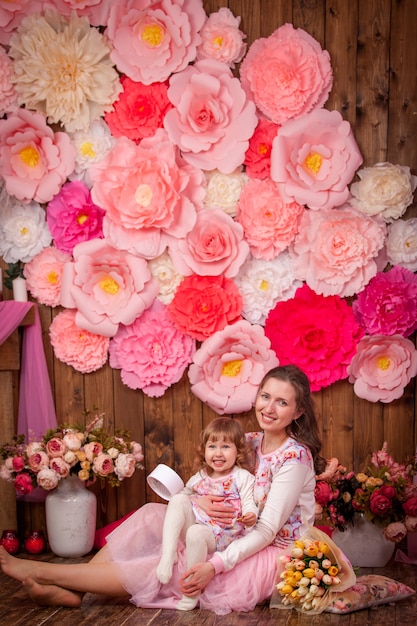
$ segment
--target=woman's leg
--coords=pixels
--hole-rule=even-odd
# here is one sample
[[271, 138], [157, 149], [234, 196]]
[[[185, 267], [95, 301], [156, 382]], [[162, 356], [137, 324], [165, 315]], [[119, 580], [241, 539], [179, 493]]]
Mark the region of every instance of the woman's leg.
[[[214, 552], [216, 548], [216, 544], [214, 535], [211, 529], [207, 526], [200, 524], [195, 524], [190, 526], [187, 532], [186, 539], [187, 571], [195, 564], [206, 561], [208, 554]], [[191, 597], [184, 595], [176, 606], [177, 610], [192, 610], [197, 606], [199, 599], [199, 595]]]
[[164, 522], [162, 540], [162, 555], [156, 571], [156, 576], [161, 583], [166, 584], [171, 579], [172, 575], [173, 567], [177, 560], [177, 550], [180, 537], [184, 537], [187, 530], [191, 525], [195, 523], [195, 517], [192, 508], [190, 497], [184, 494], [176, 494], [169, 501]]

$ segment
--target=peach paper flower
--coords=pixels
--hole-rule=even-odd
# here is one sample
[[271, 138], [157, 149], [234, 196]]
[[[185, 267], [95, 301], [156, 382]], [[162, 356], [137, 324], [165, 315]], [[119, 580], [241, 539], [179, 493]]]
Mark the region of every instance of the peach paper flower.
[[293, 198], [301, 204], [305, 204], [312, 209], [331, 208], [343, 204], [349, 197], [348, 185], [362, 162], [362, 158], [350, 125], [337, 110], [318, 109], [298, 119], [289, 121], [280, 128], [277, 136], [273, 142], [271, 157], [271, 178], [279, 184], [283, 194], [289, 198]]
[[249, 177], [254, 178], [264, 179], [270, 176], [271, 158], [272, 143], [277, 134], [279, 126], [271, 121], [264, 119], [260, 119], [253, 135], [249, 141], [249, 147], [245, 155], [244, 163], [246, 167], [246, 173]]
[[232, 325], [226, 326], [224, 330], [217, 332], [204, 342], [196, 353], [188, 372], [192, 392], [216, 412], [221, 415], [245, 412], [251, 409], [254, 402], [259, 384], [267, 371], [280, 364], [274, 352], [270, 347], [270, 342], [265, 335], [262, 326], [250, 324], [247, 320], [241, 320]]
[[153, 306], [145, 312], [130, 325], [120, 327], [110, 346], [110, 365], [114, 368], [121, 369], [121, 378], [124, 384], [133, 389], [140, 389], [147, 395], [151, 397], [161, 397], [169, 387], [180, 380], [185, 370], [192, 360], [195, 350], [195, 340], [175, 327], [167, 310], [160, 302], [155, 302]]
[[125, 0], [123, 3], [113, 1], [105, 33], [113, 45], [111, 56], [119, 71], [136, 81], [146, 84], [165, 81], [172, 73], [180, 71], [196, 58], [196, 48], [200, 43], [201, 39], [198, 33], [206, 19], [202, 0], [156, 0], [152, 2], [141, 0]]
[[284, 24], [267, 38], [260, 38], [254, 41], [241, 65], [240, 72], [242, 85], [252, 96], [257, 106], [267, 118], [278, 124], [303, 116], [314, 108], [321, 108], [326, 101], [331, 90], [333, 79], [329, 53], [322, 50], [320, 44], [304, 30], [295, 28], [290, 24]]
[[386, 242], [386, 248], [388, 260], [392, 265], [399, 265], [413, 272], [417, 272], [417, 218], [411, 218], [407, 220], [400, 219], [388, 225], [388, 232]]
[[[304, 211], [299, 224], [299, 231], [290, 250], [293, 262], [294, 274], [298, 279], [303, 280], [317, 293], [324, 295], [338, 295], [342, 297], [352, 296], [361, 291], [375, 274], [385, 265], [385, 259], [383, 255], [386, 232], [385, 222], [364, 215], [348, 206], [338, 209], [322, 209], [318, 211]], [[377, 257], [381, 253], [381, 260]]]
[[374, 335], [363, 337], [357, 345], [356, 353], [347, 369], [349, 376], [349, 382], [353, 384], [354, 393], [359, 397], [372, 402], [379, 402], [388, 403], [401, 397], [410, 380], [417, 375], [417, 351], [412, 341], [400, 335]]
[[201, 209], [197, 215], [197, 221], [192, 231], [183, 239], [178, 240], [173, 239], [169, 247], [169, 253], [178, 272], [187, 277], [193, 273], [203, 276], [218, 276], [222, 274], [227, 278], [234, 278], [249, 254], [249, 247], [243, 237], [243, 227], [220, 209]]
[[111, 337], [115, 335], [120, 324], [129, 325], [152, 304], [158, 292], [158, 284], [152, 277], [145, 261], [126, 252], [116, 250], [107, 240], [95, 239], [78, 244], [73, 250], [74, 262], [65, 264], [62, 279], [61, 304], [69, 308], [77, 308], [75, 323], [79, 328], [93, 333]]
[[61, 280], [63, 267], [65, 263], [71, 261], [71, 255], [62, 252], [53, 246], [45, 248], [24, 266], [24, 275], [26, 279], [26, 285], [32, 296], [38, 300], [41, 304], [48, 306], [55, 307], [60, 304], [61, 290]]
[[106, 363], [109, 349], [109, 338], [101, 335], [94, 334], [90, 332], [79, 328], [76, 324], [76, 311], [67, 309], [58, 314], [53, 320], [49, 330], [50, 341], [57, 359], [73, 367], [75, 370], [85, 374], [99, 369]]
[[242, 41], [247, 37], [239, 28], [241, 18], [234, 16], [228, 7], [221, 7], [218, 12], [214, 12], [209, 15], [200, 31], [201, 42], [197, 49], [197, 60], [208, 59], [213, 59], [226, 64], [233, 68], [235, 67], [235, 63], [239, 63], [245, 54], [247, 45]]
[[164, 125], [172, 142], [180, 148], [183, 159], [195, 166], [207, 170], [217, 169], [227, 174], [232, 172], [243, 163], [250, 139], [257, 124], [257, 119], [254, 103], [248, 99], [239, 82], [233, 75], [229, 67], [222, 63], [211, 60], [203, 60], [189, 66], [181, 72], [171, 77], [168, 96], [174, 106], [165, 116]]
[[304, 210], [301, 205], [294, 201], [287, 202], [283, 200], [278, 187], [270, 178], [263, 180], [251, 179], [242, 192], [237, 209], [236, 219], [243, 227], [245, 234], [245, 238], [249, 245], [252, 255], [256, 258], [270, 260], [286, 249], [296, 236], [300, 217]]
[[48, 202], [53, 196], [57, 194], [69, 174], [73, 172], [75, 161], [75, 151], [67, 134], [63, 132], [54, 132], [47, 124], [44, 115], [21, 108], [5, 119], [0, 119], [0, 175], [3, 179], [8, 193], [14, 195], [20, 200], [27, 202], [34, 200], [40, 203]]
[[216, 332], [223, 329], [227, 324], [231, 324], [241, 319], [242, 303], [242, 298], [236, 285], [233, 281], [222, 276], [198, 276], [194, 274], [184, 279], [178, 287], [173, 299], [169, 305], [168, 310], [176, 327], [199, 341], [203, 341]]

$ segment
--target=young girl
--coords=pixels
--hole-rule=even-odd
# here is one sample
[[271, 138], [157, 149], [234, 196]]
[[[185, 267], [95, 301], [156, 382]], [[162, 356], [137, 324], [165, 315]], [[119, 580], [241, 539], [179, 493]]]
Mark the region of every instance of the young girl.
[[[248, 464], [248, 450], [243, 429], [237, 421], [227, 417], [214, 419], [201, 433], [198, 451], [198, 463], [200, 470], [190, 478], [185, 487], [180, 493], [173, 496], [169, 502], [163, 527], [162, 546], [162, 556], [156, 571], [157, 578], [163, 583], [168, 583], [171, 578], [173, 567], [177, 560], [177, 550], [180, 537], [185, 539], [188, 568], [207, 559], [208, 554], [224, 550], [234, 539], [246, 534], [246, 528], [255, 525], [257, 517], [257, 507], [253, 498], [254, 477], [246, 468]], [[234, 518], [232, 523], [228, 525], [216, 522], [205, 513], [198, 504], [199, 496], [222, 496], [225, 502], [232, 506]], [[198, 595], [193, 597], [183, 595], [176, 608], [180, 610], [192, 610], [197, 604], [199, 599]]]

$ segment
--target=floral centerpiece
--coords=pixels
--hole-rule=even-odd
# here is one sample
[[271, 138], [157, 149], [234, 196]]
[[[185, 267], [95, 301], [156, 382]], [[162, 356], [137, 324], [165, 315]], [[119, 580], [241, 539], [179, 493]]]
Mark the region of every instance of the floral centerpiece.
[[332, 458], [323, 474], [317, 476], [316, 492], [316, 519], [321, 520], [332, 528], [343, 531], [350, 525], [355, 525], [355, 514], [362, 514], [368, 520], [381, 527], [384, 535], [388, 540], [397, 543], [403, 540], [408, 532], [417, 532], [417, 485], [412, 482], [415, 471], [415, 462], [404, 464], [397, 463], [387, 452], [387, 443], [384, 442], [382, 449], [372, 454], [370, 464], [364, 471], [356, 473], [339, 464], [338, 459]]
[[113, 486], [118, 486], [124, 479], [132, 476], [136, 469], [143, 469], [142, 461], [144, 457], [141, 444], [129, 440], [126, 433], [119, 432], [113, 435], [107, 432], [103, 425], [103, 414], [95, 416], [92, 422], [84, 428], [71, 425], [64, 425], [47, 431], [41, 441], [33, 441], [26, 443], [23, 435], [15, 436], [13, 443], [3, 445], [0, 449], [0, 457], [4, 460], [0, 466], [0, 477], [9, 482], [13, 482], [17, 493], [21, 495], [30, 494], [37, 485], [48, 492], [56, 488], [60, 480], [72, 475], [88, 485], [92, 484], [98, 479], [105, 479]]

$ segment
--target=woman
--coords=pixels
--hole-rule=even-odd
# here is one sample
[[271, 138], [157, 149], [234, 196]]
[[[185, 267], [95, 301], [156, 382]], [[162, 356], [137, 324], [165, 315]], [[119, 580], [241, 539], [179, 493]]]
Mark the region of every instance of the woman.
[[[302, 522], [313, 525], [315, 476], [323, 470], [326, 462], [320, 455], [321, 444], [307, 377], [295, 366], [276, 367], [265, 375], [255, 401], [255, 411], [261, 432], [248, 434], [247, 438], [256, 458], [255, 471], [255, 498], [259, 507], [259, 519], [250, 534], [233, 542], [222, 552], [216, 552], [209, 561], [197, 564], [187, 571], [184, 548], [180, 550], [170, 583], [162, 586], [155, 573], [161, 554], [161, 540], [166, 504], [148, 504], [142, 507], [107, 537], [107, 545], [87, 564], [64, 564], [40, 563], [15, 558], [0, 550], [0, 562], [3, 572], [21, 581], [32, 599], [41, 604], [79, 606], [84, 592], [118, 596], [130, 596], [132, 603], [142, 607], [175, 608], [183, 594], [190, 597], [200, 594], [200, 607], [223, 615], [231, 611], [248, 611], [271, 595], [274, 583], [277, 557], [282, 549], [299, 536]], [[199, 499], [199, 505], [213, 518], [224, 523], [230, 523], [233, 517], [229, 509], [211, 496]]]

